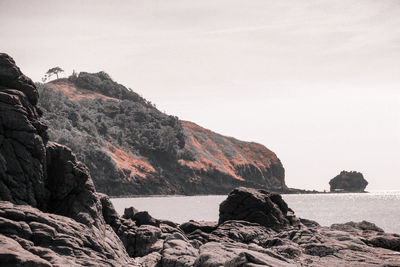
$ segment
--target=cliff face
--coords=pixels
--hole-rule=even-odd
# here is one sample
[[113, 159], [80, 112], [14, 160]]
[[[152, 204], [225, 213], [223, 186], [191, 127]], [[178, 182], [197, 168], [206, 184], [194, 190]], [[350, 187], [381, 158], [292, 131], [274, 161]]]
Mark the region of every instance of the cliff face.
[[40, 104], [44, 111], [44, 119], [49, 126], [50, 139], [69, 146], [77, 153], [78, 158], [88, 166], [98, 190], [111, 195], [160, 194], [225, 194], [238, 186], [248, 186], [282, 192], [288, 191], [284, 179], [284, 168], [275, 154], [260, 144], [240, 141], [233, 138], [220, 135], [190, 122], [182, 121], [175, 117], [167, 115], [157, 110], [154, 105], [132, 91], [113, 81], [107, 74], [101, 72], [95, 74], [81, 73], [68, 79], [60, 79], [39, 87], [42, 96]]
[[343, 171], [338, 175], [329, 181], [329, 185], [330, 183], [330, 191], [333, 192], [365, 192], [365, 189], [368, 184], [368, 182], [364, 179], [363, 174], [358, 172], [353, 171], [351, 172]]
[[[220, 206], [219, 222], [188, 222], [181, 225], [168, 221], [155, 219], [146, 212], [139, 212], [132, 207], [126, 209], [123, 218], [117, 214], [108, 197], [95, 191], [88, 169], [79, 161], [68, 147], [47, 141], [46, 127], [40, 120], [40, 110], [36, 107], [37, 94], [35, 86], [23, 75], [9, 56], [0, 53], [0, 251], [0, 265], [5, 266], [193, 266], [201, 267], [214, 266], [379, 266], [399, 266], [400, 252], [400, 235], [384, 233], [379, 227], [369, 222], [338, 224], [322, 228], [316, 222], [297, 218], [279, 195], [262, 190], [236, 188]], [[223, 166], [227, 167], [262, 159], [257, 156], [245, 154], [248, 162], [233, 155]], [[208, 147], [201, 152], [205, 156], [219, 156], [218, 149], [212, 153]], [[206, 131], [194, 125], [189, 125], [198, 140], [199, 132]], [[228, 137], [223, 143], [227, 146], [241, 145]], [[116, 157], [125, 158], [124, 152], [112, 150]], [[217, 138], [208, 132], [208, 143], [212, 144]], [[150, 168], [139, 164], [137, 168], [152, 172]], [[268, 161], [269, 165], [279, 162], [275, 160]], [[235, 179], [246, 178], [246, 174]]]
[[86, 166], [79, 162], [69, 148], [52, 142], [48, 142], [47, 128], [40, 118], [41, 112], [36, 105], [38, 101], [38, 92], [32, 81], [22, 74], [12, 58], [5, 54], [0, 54], [0, 230], [0, 241], [1, 245], [0, 262], [10, 266], [21, 266], [88, 265], [109, 266], [109, 264], [128, 264], [130, 260], [123, 245], [109, 225], [105, 223], [101, 204]]

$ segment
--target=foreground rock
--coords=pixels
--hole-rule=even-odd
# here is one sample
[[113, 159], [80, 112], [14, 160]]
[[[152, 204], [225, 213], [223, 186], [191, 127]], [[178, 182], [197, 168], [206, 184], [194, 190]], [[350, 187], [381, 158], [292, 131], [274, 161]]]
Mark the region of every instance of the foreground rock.
[[79, 162], [69, 148], [47, 140], [46, 126], [40, 121], [40, 110], [36, 107], [37, 97], [36, 88], [30, 80], [22, 74], [11, 58], [4, 54], [0, 55], [0, 265], [9, 266], [200, 266], [381, 266], [400, 266], [399, 235], [385, 233], [378, 227], [368, 222], [340, 224], [325, 228], [310, 220], [298, 219], [279, 195], [262, 190], [236, 188], [221, 205], [219, 222], [198, 222], [192, 221], [179, 225], [172, 222], [153, 218], [148, 212], [127, 208], [123, 217], [118, 215], [107, 195], [97, 193], [87, 168]]
[[97, 195], [87, 168], [79, 162], [69, 148], [52, 142], [48, 142], [47, 127], [40, 119], [41, 111], [36, 105], [38, 101], [38, 92], [32, 81], [22, 74], [12, 58], [5, 54], [0, 54], [0, 201], [0, 263], [9, 266], [60, 266], [71, 265], [116, 266], [134, 264], [123, 244], [110, 226], [105, 222], [101, 200]]
[[357, 172], [353, 171], [349, 172], [345, 171], [343, 171], [338, 175], [329, 181], [329, 185], [330, 183], [330, 191], [333, 192], [365, 192], [365, 189], [368, 184], [368, 183], [364, 178], [362, 173]]
[[241, 187], [233, 190], [225, 201], [221, 203], [219, 211], [220, 211], [219, 224], [229, 220], [245, 220], [245, 221], [257, 223], [263, 226], [276, 229], [299, 224], [299, 220], [295, 217], [293, 212], [283, 200], [279, 194], [273, 193], [263, 190], [258, 190]]
[[[400, 261], [399, 245], [400, 235], [384, 233], [382, 229], [371, 223], [363, 221], [359, 223], [351, 222], [344, 224], [336, 224], [329, 227], [322, 227], [313, 221], [297, 218], [280, 196], [263, 190], [236, 188], [221, 205], [219, 223], [191, 221], [176, 227], [160, 223], [160, 227], [152, 226], [152, 220], [136, 229], [136, 248], [141, 250], [136, 251], [135, 260], [146, 266], [400, 266]], [[225, 220], [227, 207], [236, 207], [237, 212], [230, 212], [229, 220]], [[263, 225], [254, 221], [255, 217], [261, 223], [269, 222]], [[134, 216], [130, 216], [132, 223], [136, 223]], [[249, 216], [244, 216], [246, 209]], [[126, 213], [130, 213], [131, 209], [127, 209]], [[266, 220], [270, 215], [273, 219]]]
[[100, 229], [96, 227], [90, 227], [67, 217], [52, 214], [44, 213], [30, 206], [24, 205], [15, 205], [9, 202], [0, 201], [0, 261], [3, 266], [106, 266], [117, 266], [123, 264], [127, 266], [135, 266], [132, 259], [128, 256], [122, 243], [114, 233], [110, 226], [104, 225], [104, 229]]

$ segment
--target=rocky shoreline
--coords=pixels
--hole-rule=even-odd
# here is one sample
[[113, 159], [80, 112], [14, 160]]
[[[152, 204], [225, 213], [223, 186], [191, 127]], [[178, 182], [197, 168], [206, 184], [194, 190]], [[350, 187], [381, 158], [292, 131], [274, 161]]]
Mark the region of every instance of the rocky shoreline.
[[76, 159], [75, 155], [68, 147], [48, 141], [47, 126], [40, 121], [41, 111], [37, 106], [38, 92], [32, 81], [22, 74], [12, 58], [5, 54], [0, 55], [0, 266], [243, 266], [400, 266], [400, 235], [386, 233], [372, 223], [365, 222], [340, 224], [324, 227], [313, 221], [296, 217], [294, 211], [289, 208], [278, 193], [241, 187], [234, 189], [220, 206], [219, 222], [199, 222], [191, 221], [179, 225], [173, 222], [155, 219], [145, 211], [139, 212], [134, 207], [126, 209], [122, 218], [117, 214], [108, 196], [96, 192], [87, 167]]

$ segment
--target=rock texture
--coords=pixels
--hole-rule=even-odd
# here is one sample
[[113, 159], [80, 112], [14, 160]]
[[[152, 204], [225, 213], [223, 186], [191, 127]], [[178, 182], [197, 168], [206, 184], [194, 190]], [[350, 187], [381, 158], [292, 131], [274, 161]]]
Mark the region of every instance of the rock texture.
[[[399, 250], [400, 235], [384, 233], [382, 229], [371, 223], [365, 221], [357, 223], [336, 224], [329, 227], [322, 227], [315, 222], [304, 219], [298, 219], [279, 195], [262, 190], [236, 188], [221, 205], [222, 209], [218, 223], [189, 221], [177, 227], [161, 223], [157, 227], [146, 223], [137, 228], [131, 227], [128, 231], [134, 236], [129, 239], [136, 262], [148, 266], [394, 266], [400, 266], [400, 256]], [[133, 215], [139, 212], [129, 207], [125, 212], [126, 222], [137, 225]], [[226, 207], [236, 207], [240, 212], [230, 213], [229, 221], [224, 219]], [[265, 216], [273, 216], [274, 219], [265, 220]], [[289, 217], [285, 216], [285, 211], [290, 213]], [[255, 218], [260, 222], [264, 225], [254, 222]], [[249, 215], [244, 216], [246, 208]], [[251, 214], [261, 214], [255, 217]]]
[[82, 265], [105, 266], [131, 265], [132, 260], [115, 232], [104, 220], [102, 203], [95, 190], [87, 168], [78, 161], [70, 149], [64, 146], [48, 141], [47, 128], [40, 119], [41, 111], [36, 105], [38, 100], [38, 92], [32, 81], [22, 74], [12, 58], [5, 54], [0, 54], [0, 201], [0, 237], [2, 245], [0, 252], [1, 263], [7, 263], [7, 266], [41, 266]]
[[0, 249], [0, 261], [2, 266], [119, 266], [123, 264], [134, 266], [133, 261], [126, 252], [122, 243], [114, 233], [110, 227], [104, 224], [101, 228], [93, 227], [89, 227], [70, 218], [53, 214], [44, 213], [37, 209], [26, 205], [16, 205], [9, 202], [0, 201], [0, 242], [2, 245]]
[[364, 178], [362, 173], [353, 171], [349, 172], [345, 171], [343, 171], [338, 175], [329, 181], [329, 185], [330, 183], [330, 191], [333, 192], [365, 192], [365, 189], [368, 184], [368, 183]]
[[47, 128], [39, 119], [41, 112], [36, 106], [38, 99], [38, 93], [32, 81], [21, 73], [20, 69], [16, 66], [14, 60], [5, 54], [0, 54], [0, 189], [1, 199], [10, 201], [20, 204], [28, 204], [37, 207], [46, 208], [47, 201], [49, 193], [45, 187], [46, 173], [46, 149], [45, 145], [48, 139], [46, 130]]
[[299, 225], [299, 220], [294, 215], [294, 213], [283, 200], [279, 194], [273, 193], [263, 190], [258, 190], [241, 187], [233, 190], [225, 201], [221, 203], [219, 211], [220, 212], [219, 219], [219, 224], [229, 220], [242, 220], [259, 224], [266, 227], [278, 229], [293, 225]]
[[229, 267], [244, 266], [400, 266], [400, 235], [384, 233], [380, 228], [369, 222], [338, 224], [323, 228], [311, 220], [298, 219], [279, 195], [268, 191], [243, 188], [236, 188], [221, 205], [219, 222], [198, 222], [192, 221], [179, 225], [172, 222], [153, 218], [149, 213], [131, 208], [126, 209], [123, 218], [118, 215], [107, 195], [96, 192], [86, 166], [79, 162], [69, 148], [47, 140], [46, 127], [40, 120], [40, 112], [35, 103], [35, 86], [19, 70], [9, 56], [0, 53], [0, 251], [0, 265], [5, 266], [185, 266], [225, 266]]

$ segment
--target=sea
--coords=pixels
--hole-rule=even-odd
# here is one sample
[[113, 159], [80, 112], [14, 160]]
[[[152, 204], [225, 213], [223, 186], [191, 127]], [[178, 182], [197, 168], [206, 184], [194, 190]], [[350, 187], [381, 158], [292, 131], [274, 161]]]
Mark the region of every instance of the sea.
[[[283, 194], [282, 196], [289, 206], [295, 213], [299, 217], [313, 220], [324, 226], [329, 226], [335, 223], [343, 223], [351, 221], [358, 222], [364, 220], [374, 223], [386, 232], [393, 233], [400, 233], [400, 191], [375, 191], [367, 193], [337, 193], [315, 194]], [[219, 212], [219, 204], [226, 199], [227, 195], [203, 195], [201, 196], [159, 196], [145, 197], [113, 198], [111, 199], [117, 212], [122, 215], [125, 208], [132, 206], [141, 211], [147, 211], [154, 217], [160, 219], [164, 219], [180, 223], [186, 222], [190, 220], [203, 221], [217, 221]]]

